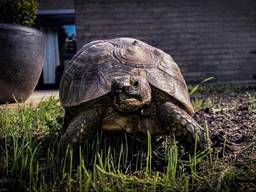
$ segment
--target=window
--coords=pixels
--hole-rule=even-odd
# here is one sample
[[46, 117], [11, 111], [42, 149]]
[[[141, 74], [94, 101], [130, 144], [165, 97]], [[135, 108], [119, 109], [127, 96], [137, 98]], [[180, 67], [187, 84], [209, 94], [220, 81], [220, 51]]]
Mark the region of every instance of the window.
[[76, 29], [75, 25], [63, 25], [63, 28], [65, 32], [65, 39], [63, 47], [64, 51], [64, 56], [63, 54], [64, 58], [70, 59], [70, 57], [71, 57], [75, 54], [76, 50]]

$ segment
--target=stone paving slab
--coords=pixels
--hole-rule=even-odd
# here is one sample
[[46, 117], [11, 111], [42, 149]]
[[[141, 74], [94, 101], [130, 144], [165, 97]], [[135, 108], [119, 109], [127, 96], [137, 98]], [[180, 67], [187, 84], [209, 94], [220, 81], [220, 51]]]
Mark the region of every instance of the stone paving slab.
[[[59, 91], [57, 90], [37, 90], [33, 92], [33, 94], [29, 97], [25, 103], [25, 105], [30, 106], [37, 106], [40, 102], [41, 101], [46, 99], [52, 96], [56, 98], [59, 98]], [[11, 103], [13, 104], [8, 104], [0, 105], [0, 108], [14, 108], [18, 106], [18, 104], [16, 103]]]
[[38, 103], [43, 99], [47, 99], [49, 97], [53, 96], [57, 98], [59, 98], [59, 91], [57, 90], [36, 90], [38, 91], [34, 91], [34, 93], [30, 96], [26, 102], [27, 103]]

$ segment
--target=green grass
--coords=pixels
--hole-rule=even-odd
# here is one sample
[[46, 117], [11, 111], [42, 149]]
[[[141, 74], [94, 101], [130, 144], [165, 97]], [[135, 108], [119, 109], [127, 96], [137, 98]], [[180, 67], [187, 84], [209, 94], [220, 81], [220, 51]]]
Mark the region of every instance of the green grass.
[[256, 112], [256, 95], [254, 95], [247, 93], [247, 94], [249, 101], [249, 109], [247, 109], [251, 112]]
[[24, 103], [19, 103], [17, 108], [13, 109], [5, 108], [0, 109], [0, 136], [18, 135], [29, 134], [39, 135], [42, 134], [47, 134], [58, 131], [62, 127], [59, 121], [63, 117], [64, 113], [63, 109], [59, 106], [59, 102], [54, 97], [50, 97], [47, 101], [43, 101], [39, 103], [38, 107], [26, 107]]
[[[209, 109], [213, 112], [218, 112], [222, 110], [223, 109], [221, 105], [222, 103], [222, 97], [220, 97], [216, 103], [216, 101], [214, 102], [210, 97], [205, 99], [202, 99], [201, 95], [222, 94], [222, 96], [223, 96], [232, 92], [234, 93], [238, 93], [242, 91], [247, 95], [248, 99], [248, 104], [249, 104], [248, 108], [249, 112], [256, 112], [256, 98], [255, 94], [252, 90], [256, 90], [256, 83], [244, 84], [245, 85], [235, 84], [208, 84], [206, 85], [207, 82], [214, 79], [210, 77], [200, 82], [199, 84], [193, 85], [188, 86], [189, 91], [191, 98], [191, 102], [194, 108], [195, 112], [196, 112], [202, 109]], [[250, 93], [250, 91], [252, 92], [254, 93]]]
[[[210, 150], [210, 152], [195, 152], [191, 157], [184, 153], [184, 152], [175, 141], [167, 138], [159, 145], [156, 138], [150, 136], [150, 134], [144, 137], [145, 144], [132, 139], [129, 135], [111, 136], [98, 133], [92, 141], [88, 142], [81, 146], [73, 148], [69, 146], [65, 148], [59, 144], [59, 133], [62, 126], [63, 111], [59, 104], [58, 100], [52, 98], [41, 102], [38, 107], [28, 107], [22, 104], [16, 109], [9, 109], [5, 108], [0, 110], [0, 180], [6, 180], [10, 182], [9, 187], [15, 184], [11, 183], [19, 183], [19, 186], [27, 191], [138, 191], [193, 191], [197, 190], [216, 191], [229, 191], [236, 190], [237, 181], [242, 177], [247, 178], [253, 184], [255, 177], [247, 174], [254, 174], [247, 170], [243, 171], [233, 166], [232, 162], [227, 164]], [[7, 186], [2, 186], [3, 190]]]
[[[198, 94], [202, 94], [219, 93], [228, 93], [233, 92], [235, 93], [248, 90], [255, 90], [256, 88], [256, 83], [241, 84], [235, 83], [226, 84], [220, 83], [212, 83], [212, 79], [211, 77], [208, 78], [202, 81], [198, 84], [193, 85], [189, 85], [188, 88], [190, 95], [190, 96], [194, 96]], [[211, 83], [208, 83], [209, 80]]]

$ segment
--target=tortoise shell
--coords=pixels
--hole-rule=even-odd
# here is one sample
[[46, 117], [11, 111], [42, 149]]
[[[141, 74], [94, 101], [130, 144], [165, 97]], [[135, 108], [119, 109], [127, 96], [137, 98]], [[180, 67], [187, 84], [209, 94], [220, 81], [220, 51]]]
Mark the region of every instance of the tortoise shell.
[[186, 84], [178, 66], [171, 57], [171, 56], [161, 50], [156, 48], [136, 39], [128, 38], [117, 38], [117, 39], [93, 41], [83, 46], [72, 59], [66, 68], [63, 75], [60, 86], [60, 99], [62, 106], [67, 107], [77, 106], [81, 104], [98, 98], [109, 93], [111, 90], [111, 82], [113, 77], [127, 75], [135, 76], [144, 75], [147, 79], [150, 85], [166, 93], [181, 103], [183, 107], [189, 114], [193, 114], [193, 108], [190, 101]]

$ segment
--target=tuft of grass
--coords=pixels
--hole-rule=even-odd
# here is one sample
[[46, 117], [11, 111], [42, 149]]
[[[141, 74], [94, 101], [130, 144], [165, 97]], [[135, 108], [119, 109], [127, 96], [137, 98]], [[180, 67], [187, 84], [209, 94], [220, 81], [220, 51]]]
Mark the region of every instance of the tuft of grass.
[[190, 96], [194, 94], [199, 91], [200, 86], [205, 83], [214, 79], [214, 77], [209, 77], [203, 80], [198, 84], [192, 87], [190, 87], [190, 91], [189, 92]]
[[241, 84], [235, 83], [213, 83], [205, 84], [204, 80], [198, 84], [194, 85], [189, 85], [188, 87], [190, 94], [190, 96], [193, 96], [197, 94], [197, 93], [202, 94], [221, 93], [223, 94], [232, 92], [235, 93], [242, 91], [246, 91], [255, 90], [256, 86], [256, 83]]
[[[198, 97], [195, 97], [191, 99], [191, 102], [194, 108], [195, 112], [196, 112], [203, 109], [210, 109], [214, 111], [219, 109], [221, 109], [220, 102], [218, 103], [214, 103], [211, 98], [202, 99]], [[220, 100], [221, 102], [221, 97]]]
[[5, 107], [0, 109], [0, 138], [9, 135], [14, 135], [18, 136], [32, 133], [36, 135], [53, 133], [57, 131], [62, 127], [58, 121], [62, 118], [64, 114], [64, 110], [59, 106], [59, 100], [53, 97], [51, 97], [46, 100], [42, 100], [37, 107], [28, 107], [23, 103], [17, 103], [17, 108], [12, 109]]
[[248, 98], [249, 102], [248, 101], [249, 105], [249, 109], [247, 109], [251, 112], [256, 112], [256, 96], [251, 94], [247, 93]]

